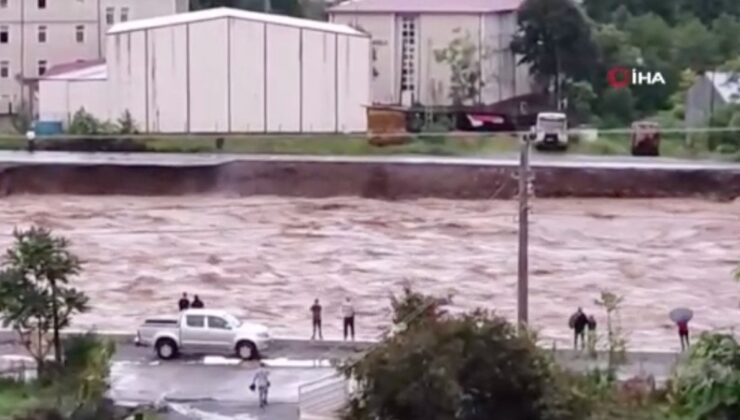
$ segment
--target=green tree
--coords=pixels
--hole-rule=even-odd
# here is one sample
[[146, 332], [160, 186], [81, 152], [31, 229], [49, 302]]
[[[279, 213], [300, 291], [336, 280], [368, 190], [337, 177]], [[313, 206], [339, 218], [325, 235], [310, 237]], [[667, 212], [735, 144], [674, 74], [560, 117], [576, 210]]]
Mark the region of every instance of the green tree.
[[686, 360], [678, 366], [669, 390], [674, 412], [681, 418], [703, 419], [710, 420], [723, 420], [736, 419], [740, 410], [740, 345], [732, 335], [726, 334], [704, 333], [692, 347]]
[[740, 34], [740, 19], [736, 16], [732, 16], [727, 14], [723, 14], [712, 22], [711, 26], [711, 30], [716, 40], [716, 45], [720, 55], [719, 57], [723, 62], [734, 58], [740, 55], [740, 37], [737, 36]]
[[554, 87], [554, 99], [559, 103], [564, 80], [582, 81], [591, 79], [596, 61], [596, 48], [593, 42], [590, 26], [580, 9], [570, 0], [526, 0], [520, 8], [517, 16], [518, 22], [518, 30], [511, 43], [512, 50], [521, 56], [520, 63], [530, 65], [530, 74]]
[[106, 398], [106, 393], [109, 388], [110, 363], [116, 350], [115, 343], [109, 340], [102, 339], [91, 333], [74, 336], [66, 340], [64, 352], [65, 356], [63, 378], [60, 384], [65, 387], [68, 392], [73, 393], [72, 399], [73, 405], [70, 410], [73, 419], [85, 417], [92, 419], [105, 418], [104, 414], [110, 410], [110, 405]]
[[615, 25], [609, 24], [597, 25], [594, 32], [594, 40], [598, 53], [598, 71], [596, 76], [591, 83], [596, 94], [600, 95], [610, 87], [607, 84], [606, 75], [609, 69], [613, 67], [632, 66], [638, 62], [640, 58], [640, 50], [636, 47], [630, 44], [629, 35], [625, 32], [618, 29]]
[[604, 127], [623, 127], [630, 124], [635, 118], [635, 99], [630, 88], [609, 88], [602, 94], [601, 99], [598, 105], [598, 112], [602, 119]]
[[226, 7], [254, 11], [261, 12], [265, 11], [265, 6], [268, 6], [271, 13], [300, 17], [304, 14], [300, 0], [209, 0], [191, 0], [190, 4], [191, 10], [199, 10], [218, 7]]
[[17, 333], [37, 364], [40, 373], [45, 373], [45, 358], [49, 350], [48, 340], [49, 332], [53, 333], [53, 348], [57, 365], [61, 364], [61, 350], [60, 330], [68, 326], [73, 314], [88, 311], [88, 299], [82, 292], [68, 286], [69, 279], [79, 274], [81, 266], [80, 260], [69, 250], [69, 243], [65, 238], [53, 236], [49, 230], [39, 227], [32, 227], [27, 230], [14, 230], [14, 244], [6, 253], [0, 273], [0, 312], [5, 327], [11, 326]]
[[[715, 110], [709, 122], [709, 126], [717, 128], [729, 128], [740, 129], [740, 106], [736, 105], [728, 105]], [[740, 149], [740, 141], [737, 136], [737, 132], [727, 131], [729, 132], [713, 132], [709, 134], [708, 144], [708, 148], [713, 151], [717, 151], [725, 153], [734, 153]]]
[[585, 417], [585, 408], [580, 399], [559, 381], [552, 361], [535, 344], [528, 335], [518, 335], [516, 328], [503, 319], [480, 311], [461, 317], [442, 316], [423, 309], [434, 299], [413, 293], [408, 293], [394, 306], [397, 311], [395, 319], [405, 319], [404, 314], [419, 312], [427, 315], [416, 318], [397, 334], [388, 338], [362, 359], [343, 369], [346, 375], [357, 380], [359, 388], [352, 398], [343, 416], [344, 420], [390, 420], [394, 419], [415, 420], [488, 420], [494, 418], [513, 420], [538, 419], [557, 420], [577, 420]]
[[589, 82], [582, 81], [569, 84], [566, 88], [566, 93], [568, 101], [568, 108], [569, 114], [573, 115], [574, 119], [578, 122], [584, 123], [588, 122], [592, 113], [592, 104], [596, 98], [593, 88]]
[[686, 15], [694, 16], [701, 20], [704, 24], [708, 24], [723, 14], [740, 17], [740, 2], [733, 0], [679, 0], [675, 2], [680, 5], [679, 6], [682, 13]]
[[[487, 59], [488, 55], [484, 53], [479, 57], [479, 49], [472, 40], [470, 33], [466, 31], [464, 35], [458, 35], [445, 47], [434, 51], [436, 62], [449, 65], [450, 74], [449, 97], [454, 105], [466, 105], [474, 103], [479, 100], [480, 93], [486, 82], [481, 71], [481, 61]], [[460, 34], [461, 30], [457, 28], [454, 32]]]
[[674, 39], [675, 47], [675, 65], [682, 69], [688, 68], [700, 73], [712, 69], [722, 61], [718, 48], [717, 40], [707, 27], [702, 24], [699, 20], [694, 18], [683, 22], [674, 28], [675, 35]]

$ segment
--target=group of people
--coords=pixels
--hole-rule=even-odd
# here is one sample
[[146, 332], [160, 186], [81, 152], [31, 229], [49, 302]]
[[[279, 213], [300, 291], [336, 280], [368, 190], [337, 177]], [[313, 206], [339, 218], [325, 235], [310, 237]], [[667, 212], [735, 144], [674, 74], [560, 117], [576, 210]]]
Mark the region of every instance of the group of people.
[[[259, 405], [263, 409], [268, 403], [268, 392], [270, 387], [269, 372], [265, 363], [260, 363], [259, 367], [250, 386], [250, 390], [258, 393]], [[343, 324], [343, 332], [345, 341], [350, 337], [353, 341], [355, 337], [355, 317], [356, 313], [351, 298], [347, 297], [341, 305], [341, 312]], [[323, 341], [322, 324], [322, 315], [323, 309], [318, 297], [309, 308], [312, 315], [312, 340], [318, 339]], [[187, 295], [183, 293], [183, 298], [187, 303]], [[196, 295], [194, 299], [199, 299]], [[189, 307], [195, 307], [194, 304]]]
[[183, 311], [189, 309], [200, 309], [204, 308], [204, 302], [200, 299], [198, 295], [194, 295], [192, 302], [188, 299], [187, 293], [183, 293], [182, 296], [178, 302], [179, 311]]
[[[569, 327], [574, 330], [574, 349], [578, 350], [579, 340], [581, 345], [581, 350], [585, 349], [588, 341], [588, 350], [594, 351], [596, 342], [596, 330], [597, 324], [593, 315], [586, 315], [580, 306], [575, 313], [570, 318], [569, 323]], [[685, 351], [689, 346], [689, 333], [688, 320], [676, 321], [682, 351]], [[587, 341], [585, 333], [588, 328], [588, 336]]]
[[[354, 306], [352, 303], [351, 298], [347, 297], [340, 307], [342, 317], [343, 327], [343, 336], [345, 341], [350, 337], [354, 342], [355, 336], [355, 316], [356, 314]], [[319, 340], [323, 340], [322, 327], [322, 307], [317, 297], [310, 309], [312, 316], [312, 334], [311, 339], [314, 340], [318, 337]]]
[[589, 332], [588, 337], [588, 346], [590, 350], [595, 345], [596, 337], [596, 331], [597, 323], [593, 315], [586, 315], [580, 307], [571, 317], [569, 321], [569, 327], [574, 330], [574, 349], [578, 350], [579, 339], [581, 346], [581, 350], [586, 349], [586, 339], [585, 334], [587, 328]]

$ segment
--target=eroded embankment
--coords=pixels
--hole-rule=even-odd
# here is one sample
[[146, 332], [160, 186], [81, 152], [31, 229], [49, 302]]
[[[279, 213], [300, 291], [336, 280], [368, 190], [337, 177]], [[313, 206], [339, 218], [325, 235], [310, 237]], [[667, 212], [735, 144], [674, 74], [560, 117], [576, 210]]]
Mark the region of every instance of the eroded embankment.
[[[117, 164], [35, 164], [5, 165], [0, 171], [0, 192], [4, 195], [23, 193], [56, 194], [179, 195], [201, 193], [226, 193], [242, 195], [273, 195], [317, 198], [335, 196], [355, 196], [392, 199], [428, 197], [455, 199], [484, 199], [492, 197], [508, 198], [517, 193], [516, 166], [499, 164], [393, 162], [291, 161], [264, 159], [213, 164], [181, 166]], [[730, 199], [740, 195], [740, 169], [703, 168], [699, 169], [634, 167], [630, 168], [606, 167], [570, 167], [541, 165], [534, 168], [535, 194], [540, 197], [619, 197], [642, 198], [712, 196]]]

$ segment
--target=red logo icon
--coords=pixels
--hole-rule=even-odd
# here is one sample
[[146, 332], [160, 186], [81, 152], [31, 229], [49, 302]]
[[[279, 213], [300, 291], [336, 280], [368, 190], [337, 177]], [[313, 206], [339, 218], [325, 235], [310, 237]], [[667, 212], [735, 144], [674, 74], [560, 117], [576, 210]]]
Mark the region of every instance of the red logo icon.
[[609, 69], [607, 73], [607, 81], [610, 86], [615, 88], [619, 88], [626, 87], [630, 83], [631, 77], [631, 69], [624, 67], [615, 67]]

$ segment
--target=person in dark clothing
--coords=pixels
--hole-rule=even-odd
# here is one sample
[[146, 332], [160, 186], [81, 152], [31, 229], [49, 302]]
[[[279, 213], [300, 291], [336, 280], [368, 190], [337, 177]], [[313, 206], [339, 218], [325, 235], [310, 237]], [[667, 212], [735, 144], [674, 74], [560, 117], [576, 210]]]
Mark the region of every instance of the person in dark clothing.
[[190, 303], [188, 299], [187, 293], [183, 293], [182, 296], [178, 302], [178, 306], [180, 311], [183, 311], [190, 308]]
[[312, 324], [313, 330], [311, 339], [314, 340], [318, 331], [319, 340], [323, 340], [322, 331], [322, 308], [319, 302], [319, 299], [315, 299], [314, 304], [309, 308], [312, 313]]
[[197, 309], [201, 309], [204, 308], [204, 304], [200, 299], [198, 295], [195, 295], [193, 301], [191, 305], [191, 308]]
[[578, 309], [571, 317], [569, 321], [569, 325], [574, 331], [574, 349], [578, 350], [578, 342], [580, 337], [581, 346], [581, 350], [585, 348], [585, 339], [584, 335], [586, 327], [589, 323], [589, 319], [582, 310], [582, 308], [578, 308]]
[[689, 339], [689, 334], [688, 321], [681, 321], [677, 323], [678, 331], [681, 344], [681, 350], [684, 351], [690, 346]]

